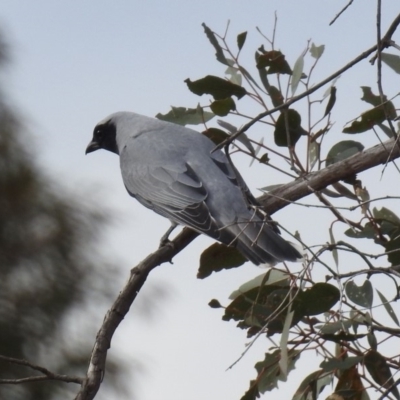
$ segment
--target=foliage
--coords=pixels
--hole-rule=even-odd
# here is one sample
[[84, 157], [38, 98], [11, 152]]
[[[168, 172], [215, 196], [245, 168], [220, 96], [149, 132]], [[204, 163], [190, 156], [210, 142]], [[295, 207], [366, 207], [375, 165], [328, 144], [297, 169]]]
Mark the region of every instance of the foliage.
[[[359, 178], [353, 175], [334, 185], [334, 189], [315, 193], [316, 198], [332, 213], [333, 219], [328, 227], [330, 243], [310, 246], [299, 240], [307, 251], [302, 272], [296, 274], [287, 265], [284, 272], [275, 268], [245, 284], [232, 294], [230, 304], [224, 307], [215, 299], [210, 302], [211, 308], [224, 308], [223, 321], [233, 320], [253, 338], [280, 336], [280, 345], [274, 344], [263, 360], [256, 364], [256, 376], [241, 399], [254, 400], [263, 393], [277, 388], [279, 380], [285, 381], [297, 360], [310, 350], [316, 351], [321, 358], [320, 369], [308, 372], [292, 398], [297, 400], [316, 399], [322, 390], [336, 378], [336, 395], [348, 399], [368, 399], [366, 388], [372, 387], [383, 393], [389, 393], [396, 399], [400, 398], [390, 369], [400, 370], [398, 344], [400, 329], [387, 323], [387, 315], [396, 326], [400, 324], [391, 303], [398, 301], [400, 253], [400, 220], [394, 211], [380, 205], [370, 209], [371, 195], [378, 196], [376, 187], [367, 189]], [[314, 90], [313, 73], [324, 54], [325, 46], [310, 42], [292, 66], [282, 50], [277, 51], [275, 41], [264, 37], [267, 41], [255, 50], [255, 62], [249, 67], [242, 62], [241, 57], [246, 46], [247, 32], [239, 33], [233, 46], [229, 44], [228, 29], [223, 37], [203, 23], [206, 35], [214, 49], [217, 61], [225, 66], [225, 77], [208, 76], [195, 80], [186, 79], [189, 90], [199, 96], [211, 95], [210, 102], [202, 107], [209, 124], [213, 121], [211, 113], [220, 117], [233, 116], [251, 121], [247, 128], [256, 123], [263, 127], [266, 139], [258, 142], [245, 137], [252, 150], [237, 141], [230, 145], [230, 152], [244, 152], [267, 167], [273, 167], [294, 178], [300, 179], [361, 153], [365, 146], [358, 140], [341, 140], [326, 148], [326, 139], [331, 133], [338, 91], [336, 74], [326, 81], [332, 85], [324, 92]], [[395, 126], [394, 121], [398, 118], [394, 99], [389, 99], [380, 91], [363, 85], [361, 100], [368, 104], [365, 111], [344, 127], [343, 133], [352, 135], [370, 131], [393, 138], [399, 134], [399, 125]], [[204, 278], [215, 272], [241, 266], [243, 261], [236, 251], [217, 244], [205, 250], [201, 257], [198, 278]], [[220, 127], [232, 127], [225, 130], [207, 125], [205, 133], [219, 144], [224, 143], [239, 130], [224, 120], [218, 120]], [[386, 276], [398, 295], [388, 298], [372, 284], [372, 276]], [[381, 60], [399, 74], [400, 56], [381, 52]], [[339, 260], [339, 253], [352, 253], [357, 263], [350, 270]], [[342, 233], [348, 237], [349, 242], [335, 240], [332, 227], [342, 223]], [[374, 250], [367, 253], [358, 245], [360, 239], [371, 241]], [[387, 340], [396, 343], [386, 357], [380, 349]], [[246, 115], [243, 110], [247, 101], [259, 114]], [[325, 269], [325, 283], [313, 270]], [[326, 260], [326, 252], [332, 252], [332, 260]], [[372, 314], [373, 307], [379, 307], [379, 313]], [[359, 213], [355, 218], [350, 212], [355, 210]], [[272, 134], [275, 146], [264, 143], [271, 143]], [[380, 298], [373, 297], [375, 290]], [[276, 148], [286, 149], [286, 154]], [[302, 94], [294, 98], [301, 89]]]

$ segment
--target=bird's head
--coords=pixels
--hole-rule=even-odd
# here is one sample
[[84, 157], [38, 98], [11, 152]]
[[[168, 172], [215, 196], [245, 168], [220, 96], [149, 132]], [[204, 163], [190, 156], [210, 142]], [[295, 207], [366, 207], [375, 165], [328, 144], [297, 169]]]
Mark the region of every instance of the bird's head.
[[85, 154], [93, 152], [100, 149], [103, 149], [119, 154], [116, 138], [117, 127], [116, 123], [112, 117], [109, 117], [104, 120], [98, 123], [95, 127], [93, 133], [93, 137], [91, 141], [87, 147]]

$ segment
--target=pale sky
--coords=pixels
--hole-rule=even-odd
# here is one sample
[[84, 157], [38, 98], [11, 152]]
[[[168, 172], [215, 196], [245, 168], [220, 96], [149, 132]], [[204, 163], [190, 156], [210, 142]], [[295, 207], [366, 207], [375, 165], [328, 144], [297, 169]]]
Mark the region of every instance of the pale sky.
[[[68, 188], [85, 193], [114, 212], [116, 221], [105, 237], [110, 257], [120, 265], [120, 275], [114, 278], [121, 286], [129, 275], [129, 270], [156, 248], [169, 222], [145, 209], [128, 196], [122, 183], [117, 156], [104, 151], [85, 157], [84, 152], [97, 122], [115, 111], [128, 110], [151, 116], [168, 112], [171, 105], [191, 107], [209, 101], [190, 93], [183, 81], [187, 78], [194, 80], [209, 74], [223, 76], [225, 67], [215, 60], [214, 50], [203, 33], [202, 22], [221, 34], [225, 31], [227, 20], [231, 21], [228, 36], [233, 48], [236, 44], [236, 35], [248, 30], [248, 38], [241, 58], [255, 75], [254, 52], [261, 44], [268, 45], [255, 28], [259, 27], [267, 36], [271, 36], [275, 10], [278, 16], [277, 44], [292, 65], [305, 48], [309, 39], [317, 45], [325, 44], [325, 52], [314, 75], [314, 82], [321, 80], [374, 44], [376, 39], [374, 1], [367, 7], [365, 1], [357, 0], [332, 27], [327, 25], [348, 1], [306, 0], [259, 0], [243, 1], [207, 0], [191, 2], [181, 0], [161, 1], [105, 1], [3, 0], [0, 12], [0, 22], [11, 48], [12, 63], [7, 73], [6, 86], [14, 103], [21, 111], [28, 129], [35, 137], [35, 152], [47, 174]], [[212, 241], [203, 237], [197, 239], [176, 258], [173, 265], [163, 265], [151, 273], [149, 283], [165, 286], [170, 295], [155, 310], [155, 317], [149, 322], [137, 317], [134, 305], [114, 337], [111, 350], [143, 362], [145, 370], [132, 390], [142, 400], [195, 400], [240, 399], [255, 376], [254, 363], [262, 359], [271, 344], [261, 337], [254, 347], [233, 370], [225, 371], [242, 352], [247, 341], [244, 331], [236, 329], [234, 324], [221, 321], [222, 311], [210, 309], [207, 304], [213, 297], [228, 305], [228, 295], [244, 282], [263, 272], [249, 263], [237, 270], [225, 271], [202, 281], [196, 279], [199, 255]], [[361, 140], [367, 146], [377, 143], [372, 134], [354, 138], [341, 134], [342, 126], [367, 107], [360, 101], [362, 85], [376, 87], [376, 73], [367, 60], [338, 81], [338, 109], [333, 118], [336, 124], [329, 143], [347, 139]], [[291, 232], [298, 230], [306, 242], [321, 243], [329, 240], [326, 228], [320, 232], [309, 224], [325, 214], [292, 206], [274, 215]], [[259, 196], [257, 188], [289, 180], [271, 171], [247, 168], [250, 161], [241, 159], [239, 163], [249, 184]], [[263, 396], [269, 400], [290, 398], [304, 375], [304, 368], [317, 367], [321, 360], [309, 358], [298, 363], [297, 371], [281, 389]], [[400, 8], [396, 0], [383, 2], [382, 28], [384, 32]], [[398, 83], [384, 82], [384, 88], [389, 97], [399, 92], [399, 76], [390, 72], [386, 75]], [[380, 171], [361, 178], [371, 186], [380, 184]], [[255, 139], [261, 139], [262, 133], [255, 128], [248, 134]], [[103, 318], [99, 314], [97, 330]], [[400, 42], [398, 31], [393, 39]], [[306, 69], [311, 65], [308, 58]]]

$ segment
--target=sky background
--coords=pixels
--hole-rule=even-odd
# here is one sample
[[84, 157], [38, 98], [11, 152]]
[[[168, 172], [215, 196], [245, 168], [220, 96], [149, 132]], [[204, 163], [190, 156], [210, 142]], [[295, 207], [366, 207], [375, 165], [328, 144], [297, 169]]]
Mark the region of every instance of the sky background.
[[[247, 1], [204, 0], [200, 2], [177, 1], [105, 1], [3, 0], [0, 12], [0, 25], [10, 45], [12, 62], [6, 73], [5, 82], [8, 93], [20, 112], [28, 132], [29, 145], [48, 175], [68, 189], [109, 209], [114, 221], [104, 234], [104, 242], [99, 244], [120, 268], [115, 277], [116, 294], [129, 275], [129, 270], [158, 247], [159, 238], [169, 226], [169, 222], [145, 209], [128, 196], [122, 183], [117, 156], [103, 150], [85, 158], [84, 152], [97, 122], [115, 111], [128, 110], [151, 116], [169, 111], [170, 106], [195, 107], [199, 101], [207, 105], [207, 98], [200, 98], [188, 91], [184, 79], [198, 79], [208, 74], [223, 76], [225, 67], [215, 60], [214, 50], [205, 36], [201, 25], [204, 21], [213, 30], [222, 34], [230, 20], [228, 35], [232, 48], [236, 48], [236, 34], [248, 30], [248, 36], [242, 56], [245, 66], [255, 74], [254, 51], [265, 41], [256, 30], [257, 25], [269, 38], [272, 33], [275, 10], [278, 16], [276, 47], [282, 50], [292, 66], [307, 45], [309, 39], [317, 45], [325, 44], [325, 52], [314, 74], [313, 82], [318, 82], [373, 45], [376, 39], [374, 2], [356, 1], [332, 27], [328, 24], [348, 1], [307, 0]], [[247, 341], [244, 332], [235, 328], [234, 324], [221, 321], [221, 310], [212, 310], [206, 304], [214, 297], [227, 304], [229, 294], [241, 284], [263, 272], [249, 263], [240, 269], [219, 273], [203, 281], [196, 279], [199, 255], [212, 241], [202, 236], [175, 258], [173, 265], [164, 265], [152, 272], [142, 294], [163, 288], [159, 303], [151, 304], [152, 318], [144, 319], [140, 317], [140, 297], [115, 335], [110, 350], [142, 364], [144, 368], [131, 391], [142, 400], [168, 400], [239, 399], [255, 376], [254, 363], [262, 359], [271, 344], [261, 338], [244, 359], [231, 370], [225, 371], [241, 354]], [[338, 81], [338, 102], [334, 116], [335, 128], [327, 141], [326, 152], [337, 140], [352, 139], [341, 134], [342, 126], [367, 108], [360, 100], [362, 85], [371, 86], [376, 93], [376, 71], [366, 60]], [[323, 212], [292, 206], [273, 216], [292, 232], [298, 230], [306, 242], [321, 243], [329, 240]], [[237, 162], [247, 181], [258, 196], [257, 188], [277, 183], [288, 182], [288, 178], [256, 165], [248, 169], [249, 161], [240, 157]], [[298, 363], [294, 381], [263, 397], [270, 399], [290, 398], [301, 379], [305, 368], [317, 367], [321, 360], [309, 357]], [[384, 32], [400, 9], [398, 1], [383, 1], [382, 27]], [[390, 183], [390, 168], [381, 180], [380, 170], [361, 177], [369, 188]], [[389, 98], [399, 91], [399, 77], [386, 69], [384, 88]], [[366, 147], [378, 143], [371, 133], [361, 137]], [[266, 133], [255, 127], [248, 134], [258, 140]], [[255, 115], [258, 111], [245, 104], [246, 112]], [[99, 310], [97, 330], [106, 310]], [[398, 195], [400, 189], [391, 187], [389, 194]], [[305, 70], [312, 65], [308, 57]], [[397, 32], [393, 39], [400, 42]], [[299, 104], [298, 111], [306, 110]]]

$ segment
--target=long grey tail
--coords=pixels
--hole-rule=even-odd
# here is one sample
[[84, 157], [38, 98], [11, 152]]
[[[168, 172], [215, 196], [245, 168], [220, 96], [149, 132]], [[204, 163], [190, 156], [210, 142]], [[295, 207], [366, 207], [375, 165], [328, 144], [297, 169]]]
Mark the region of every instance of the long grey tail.
[[249, 220], [238, 218], [237, 222], [226, 228], [232, 235], [232, 244], [250, 261], [257, 265], [262, 263], [275, 264], [281, 261], [295, 261], [302, 258], [301, 254], [294, 247], [271, 228], [267, 223], [256, 216]]

